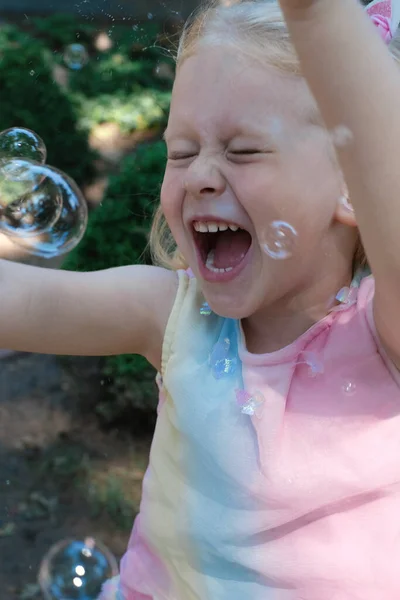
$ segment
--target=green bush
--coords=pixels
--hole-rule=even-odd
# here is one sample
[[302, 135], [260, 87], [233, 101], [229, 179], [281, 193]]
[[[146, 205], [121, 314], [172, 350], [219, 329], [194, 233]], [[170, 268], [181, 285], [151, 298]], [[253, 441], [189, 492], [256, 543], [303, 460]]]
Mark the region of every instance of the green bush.
[[149, 228], [158, 198], [165, 165], [166, 155], [164, 142], [156, 141], [139, 147], [134, 155], [130, 155], [122, 161], [119, 173], [111, 177], [105, 196], [100, 206], [91, 212], [86, 233], [79, 245], [66, 259], [64, 266], [67, 270], [90, 271], [125, 265], [147, 262], [149, 258], [146, 252]]
[[56, 13], [45, 18], [40, 17], [31, 19], [33, 26], [32, 32], [35, 37], [44, 40], [47, 46], [54, 50], [61, 50], [72, 43], [91, 44], [96, 31], [96, 27], [89, 23], [85, 23], [77, 19], [75, 15], [60, 13]]
[[170, 94], [142, 88], [138, 88], [129, 95], [117, 93], [110, 95], [101, 95], [94, 98], [86, 98], [81, 95], [77, 96], [79, 107], [78, 111], [80, 124], [83, 129], [90, 130], [96, 126], [105, 123], [115, 123], [123, 134], [127, 134], [136, 131], [155, 127], [159, 128], [166, 123], [167, 113], [170, 100]]
[[42, 43], [21, 32], [15, 27], [0, 28], [0, 88], [1, 92], [0, 111], [0, 131], [15, 126], [26, 127], [33, 130], [43, 138], [48, 150], [48, 163], [65, 171], [80, 184], [91, 179], [93, 172], [93, 163], [94, 153], [89, 150], [87, 134], [79, 129], [78, 122], [77, 107], [72, 98], [54, 81], [51, 54]]
[[[57, 15], [48, 19], [35, 19], [29, 31], [13, 26], [0, 26], [0, 131], [15, 126], [27, 127], [37, 132], [44, 140], [48, 149], [48, 163], [65, 171], [81, 185], [92, 177], [94, 153], [89, 150], [88, 135], [93, 127], [101, 123], [116, 123], [122, 132], [129, 133], [137, 129], [160, 126], [165, 122], [169, 106], [171, 81], [158, 77], [156, 70], [159, 62], [171, 62], [163, 49], [158, 48], [155, 41], [161, 27], [154, 22], [144, 26], [113, 28], [111, 36], [115, 46], [106, 52], [96, 51], [94, 42], [97, 31], [90, 25], [83, 25], [73, 17]], [[165, 164], [165, 148], [161, 141], [139, 147], [136, 153], [123, 161], [118, 174], [113, 176], [102, 204], [90, 214], [87, 232], [79, 246], [66, 259], [64, 269], [89, 271], [150, 261], [146, 249], [151, 218], [158, 198]], [[140, 410], [145, 418], [154, 411], [156, 401], [154, 371], [142, 357], [130, 355], [104, 358], [102, 375], [109, 392], [96, 405], [104, 421], [113, 422], [126, 418], [134, 410]], [[78, 41], [86, 45], [90, 55], [90, 62], [80, 71], [68, 71], [68, 85], [62, 89], [54, 80], [54, 69], [63, 64], [63, 48]]]
[[[104, 269], [117, 266], [149, 262], [150, 258], [147, 251], [148, 235], [152, 216], [158, 200], [165, 165], [166, 155], [164, 142], [159, 141], [139, 147], [135, 155], [127, 157], [122, 163], [120, 173], [112, 177], [105, 198], [100, 206], [91, 213], [86, 234], [80, 244], [66, 259], [63, 268], [70, 270], [89, 271]], [[113, 392], [111, 400], [103, 400], [98, 409], [104, 419], [109, 422], [115, 421], [128, 414], [132, 409], [144, 411], [154, 411], [156, 400], [154, 377], [154, 370], [141, 356], [131, 355], [104, 358], [102, 375], [109, 383], [109, 389]]]

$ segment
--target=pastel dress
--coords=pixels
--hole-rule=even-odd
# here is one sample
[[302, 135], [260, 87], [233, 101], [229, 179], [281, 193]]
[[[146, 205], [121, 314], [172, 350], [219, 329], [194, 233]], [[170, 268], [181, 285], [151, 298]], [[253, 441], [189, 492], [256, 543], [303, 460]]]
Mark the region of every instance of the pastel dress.
[[144, 480], [141, 506], [121, 568], [120, 578], [106, 584], [102, 599], [136, 600], [400, 600], [400, 377], [381, 346], [374, 326], [372, 304], [375, 282], [369, 276], [346, 292], [342, 303], [289, 346], [270, 354], [254, 355], [247, 351], [239, 322], [215, 315], [207, 308], [196, 280], [185, 272], [179, 272], [179, 290], [166, 332], [163, 350], [159, 412], [148, 468]]

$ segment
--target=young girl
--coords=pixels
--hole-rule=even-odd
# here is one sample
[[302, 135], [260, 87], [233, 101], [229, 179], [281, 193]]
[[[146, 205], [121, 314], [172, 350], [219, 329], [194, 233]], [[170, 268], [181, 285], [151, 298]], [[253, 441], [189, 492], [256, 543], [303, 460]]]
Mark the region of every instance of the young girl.
[[[397, 6], [373, 2], [368, 19], [356, 0], [281, 0], [281, 10], [274, 1], [224, 2], [200, 11], [186, 27], [179, 49], [176, 78], [166, 137], [168, 161], [153, 237], [155, 252], [171, 269], [140, 266], [87, 274], [56, 272], [2, 263], [0, 346], [27, 351], [80, 354], [142, 353], [159, 370], [160, 404], [150, 463], [143, 485], [143, 500], [119, 578], [105, 586], [102, 597], [126, 600], [397, 600], [400, 596], [400, 244], [398, 235], [400, 186], [400, 80], [394, 43], [387, 49], [398, 23]], [[364, 247], [374, 277], [364, 277]], [[172, 245], [163, 214], [177, 246]]]

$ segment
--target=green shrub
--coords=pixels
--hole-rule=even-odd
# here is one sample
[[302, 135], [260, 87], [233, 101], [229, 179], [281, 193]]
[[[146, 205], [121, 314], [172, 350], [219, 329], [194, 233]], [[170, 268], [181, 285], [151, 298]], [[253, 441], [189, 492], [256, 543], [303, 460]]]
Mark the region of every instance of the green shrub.
[[31, 19], [31, 24], [33, 24], [33, 34], [36, 38], [43, 39], [47, 45], [53, 50], [61, 50], [70, 44], [74, 43], [91, 44], [97, 28], [91, 24], [78, 19], [75, 15], [62, 13], [56, 13], [45, 18], [41, 17]]
[[103, 95], [92, 98], [86, 98], [80, 95], [76, 98], [80, 105], [78, 111], [80, 124], [83, 129], [90, 130], [96, 126], [105, 123], [115, 123], [123, 134], [128, 134], [134, 131], [163, 126], [166, 122], [170, 99], [170, 94], [147, 89], [140, 88], [128, 95], [122, 94], [117, 92], [112, 95]]
[[77, 108], [72, 98], [54, 81], [51, 54], [42, 43], [27, 35], [23, 35], [14, 27], [0, 29], [0, 88], [1, 92], [0, 111], [0, 131], [15, 126], [26, 127], [33, 130], [43, 138], [48, 150], [48, 163], [65, 171], [79, 183], [90, 180], [93, 174], [92, 164], [94, 155], [89, 148], [86, 133], [78, 129]]
[[119, 173], [111, 177], [105, 196], [101, 204], [91, 212], [86, 233], [79, 245], [66, 259], [64, 266], [67, 270], [90, 271], [125, 265], [147, 262], [149, 258], [146, 251], [150, 223], [158, 198], [165, 165], [166, 156], [164, 142], [158, 141], [138, 147], [135, 154], [127, 157], [122, 161]]
[[[70, 270], [89, 271], [104, 269], [117, 266], [149, 262], [149, 255], [147, 251], [148, 236], [151, 220], [158, 198], [165, 165], [165, 147], [163, 142], [159, 141], [139, 147], [135, 155], [127, 157], [122, 163], [120, 173], [112, 177], [105, 198], [100, 206], [91, 213], [86, 234], [80, 244], [66, 259], [63, 268]], [[104, 358], [103, 373], [113, 397], [102, 401], [98, 406], [98, 410], [106, 421], [111, 422], [127, 417], [131, 410], [154, 411], [156, 404], [155, 371], [141, 356], [131, 355]]]

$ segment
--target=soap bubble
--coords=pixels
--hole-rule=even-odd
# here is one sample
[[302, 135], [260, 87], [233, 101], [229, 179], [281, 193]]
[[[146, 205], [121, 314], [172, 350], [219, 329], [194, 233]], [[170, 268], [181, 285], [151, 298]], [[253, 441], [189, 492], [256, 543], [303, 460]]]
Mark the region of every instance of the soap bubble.
[[7, 160], [0, 160], [0, 229], [8, 234], [29, 236], [38, 234], [53, 226], [60, 217], [62, 209], [62, 195], [59, 183], [51, 168], [33, 161], [18, 158]]
[[60, 192], [62, 205], [60, 214], [57, 220], [51, 226], [38, 235], [32, 236], [12, 236], [13, 242], [22, 247], [32, 254], [46, 258], [50, 258], [64, 254], [72, 250], [80, 241], [85, 233], [88, 217], [88, 211], [86, 202], [81, 192], [73, 180], [65, 174], [58, 170], [52, 167], [47, 167], [48, 173], [51, 173], [52, 181], [56, 183]]
[[209, 364], [211, 367], [213, 375], [217, 380], [235, 373], [237, 366], [237, 357], [232, 347], [231, 339], [225, 337], [223, 340], [219, 340], [211, 351], [209, 358]]
[[74, 43], [66, 47], [64, 54], [64, 62], [70, 69], [75, 70], [80, 70], [86, 65], [89, 60], [89, 55], [84, 45], [78, 43]]
[[44, 166], [34, 161], [20, 158], [0, 158], [0, 207], [3, 209], [13, 202], [17, 201], [22, 197], [36, 189], [43, 182], [44, 178], [43, 172]]
[[301, 352], [299, 356], [298, 363], [300, 365], [302, 364], [307, 365], [309, 374], [309, 376], [314, 378], [324, 373], [324, 365], [322, 361], [318, 355], [315, 352], [306, 350]]
[[354, 395], [356, 391], [356, 383], [350, 380], [346, 380], [343, 384], [342, 388], [345, 394], [349, 396]]
[[288, 259], [292, 254], [297, 241], [297, 232], [292, 225], [283, 221], [277, 220], [272, 222], [264, 233], [262, 241], [262, 247], [265, 253], [275, 259]]
[[337, 147], [342, 148], [348, 145], [353, 142], [354, 138], [353, 134], [349, 128], [344, 125], [340, 125], [332, 129], [330, 133], [333, 144]]
[[39, 572], [38, 581], [45, 600], [96, 600], [100, 594], [103, 584], [108, 580], [118, 574], [118, 566], [115, 558], [105, 546], [92, 538], [87, 538], [83, 541], [75, 540], [64, 540], [54, 545], [43, 559]]
[[17, 157], [34, 160], [43, 164], [46, 162], [47, 152], [46, 147], [42, 139], [34, 132], [28, 129], [18, 127], [14, 127], [0, 132], [0, 157], [11, 158], [17, 158]]

